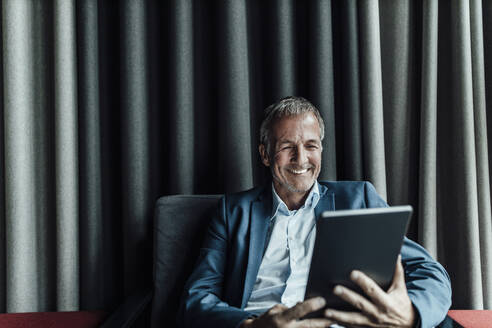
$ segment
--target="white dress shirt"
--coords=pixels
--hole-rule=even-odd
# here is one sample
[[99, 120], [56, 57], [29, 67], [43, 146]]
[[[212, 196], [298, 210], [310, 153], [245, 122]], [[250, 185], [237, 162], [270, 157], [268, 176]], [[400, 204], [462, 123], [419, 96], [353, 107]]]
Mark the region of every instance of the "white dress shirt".
[[272, 183], [273, 204], [269, 232], [267, 239], [266, 247], [255, 283], [249, 300], [244, 310], [259, 315], [278, 303], [291, 307], [297, 303], [303, 301], [307, 282], [316, 234], [316, 221], [314, 210], [320, 198], [318, 183], [315, 182], [303, 206], [297, 210], [290, 211], [277, 194]]

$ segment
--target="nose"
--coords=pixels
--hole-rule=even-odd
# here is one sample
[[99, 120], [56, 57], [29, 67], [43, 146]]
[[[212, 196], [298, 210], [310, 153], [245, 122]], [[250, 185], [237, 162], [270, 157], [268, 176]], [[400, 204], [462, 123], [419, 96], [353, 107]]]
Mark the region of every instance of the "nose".
[[297, 145], [299, 146], [295, 147], [295, 150], [291, 159], [292, 162], [297, 164], [302, 165], [308, 162], [308, 154], [303, 145]]

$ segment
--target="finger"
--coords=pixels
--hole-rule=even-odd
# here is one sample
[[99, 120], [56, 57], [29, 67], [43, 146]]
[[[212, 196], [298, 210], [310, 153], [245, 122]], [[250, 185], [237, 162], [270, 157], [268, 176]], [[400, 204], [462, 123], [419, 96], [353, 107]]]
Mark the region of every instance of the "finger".
[[268, 310], [268, 314], [277, 314], [282, 312], [288, 309], [288, 307], [282, 304], [277, 304]]
[[374, 303], [378, 306], [381, 306], [385, 308], [389, 307], [391, 302], [386, 292], [381, 289], [377, 283], [362, 272], [357, 270], [353, 270], [350, 275], [351, 280], [359, 286], [370, 299]]
[[361, 295], [345, 287], [339, 285], [334, 288], [334, 294], [352, 305], [356, 308], [365, 313], [371, 317], [376, 318], [378, 314], [378, 308], [371, 302]]
[[325, 306], [326, 302], [323, 297], [315, 297], [298, 304], [289, 309], [284, 311], [282, 314], [283, 319], [289, 321], [299, 319], [303, 317], [307, 314], [321, 309]]
[[296, 321], [292, 326], [292, 327], [297, 328], [316, 328], [329, 327], [336, 322], [326, 319], [307, 319], [305, 320]]
[[329, 319], [334, 321], [339, 324], [345, 325], [356, 326], [361, 326], [365, 327], [370, 326], [375, 326], [368, 317], [361, 313], [357, 312], [352, 312], [340, 311], [332, 309], [326, 309], [324, 315]]

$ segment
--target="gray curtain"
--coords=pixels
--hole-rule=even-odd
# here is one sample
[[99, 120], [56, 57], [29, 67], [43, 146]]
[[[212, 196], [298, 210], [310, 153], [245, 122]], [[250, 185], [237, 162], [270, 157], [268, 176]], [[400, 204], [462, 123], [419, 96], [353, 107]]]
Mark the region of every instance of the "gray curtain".
[[0, 312], [94, 309], [110, 309], [141, 285], [148, 285], [152, 278], [152, 215], [154, 200], [165, 194], [220, 193], [237, 191], [270, 181], [257, 153], [258, 133], [264, 107], [286, 95], [301, 95], [316, 104], [327, 122], [321, 179], [370, 180], [391, 205], [411, 204], [416, 208], [408, 236], [422, 243], [447, 269], [453, 282], [453, 308], [492, 308], [492, 244], [488, 130], [492, 131], [492, 120], [487, 118], [487, 103], [492, 103], [492, 22], [492, 1], [464, 0], [404, 0], [260, 1], [191, 1], [1, 0], [0, 39]]

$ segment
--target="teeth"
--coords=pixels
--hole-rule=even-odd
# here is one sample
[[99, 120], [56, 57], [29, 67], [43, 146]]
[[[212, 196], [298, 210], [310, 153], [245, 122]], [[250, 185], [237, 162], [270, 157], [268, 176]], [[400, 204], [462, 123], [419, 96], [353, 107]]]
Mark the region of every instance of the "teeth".
[[304, 169], [302, 170], [291, 170], [291, 172], [293, 172], [295, 174], [302, 174], [308, 171], [306, 170], [308, 169]]

